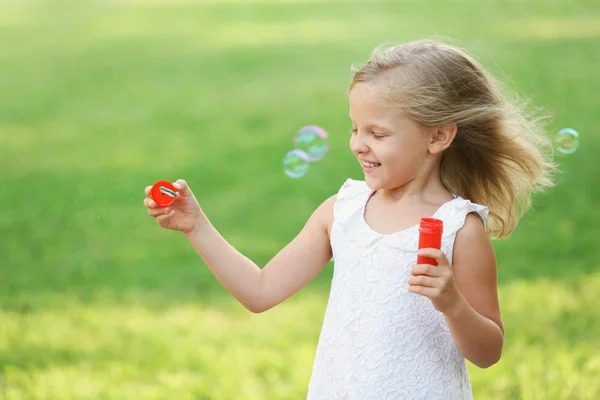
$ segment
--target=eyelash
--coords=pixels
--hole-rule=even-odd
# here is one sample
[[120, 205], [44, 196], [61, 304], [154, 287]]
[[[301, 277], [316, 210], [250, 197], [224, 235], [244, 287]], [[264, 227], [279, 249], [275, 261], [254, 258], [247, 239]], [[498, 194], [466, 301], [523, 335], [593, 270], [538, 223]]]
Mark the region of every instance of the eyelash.
[[[384, 138], [385, 136], [371, 131], [372, 136], [377, 140], [380, 140]], [[356, 134], [358, 132], [357, 129], [352, 129], [351, 132], [352, 134]]]

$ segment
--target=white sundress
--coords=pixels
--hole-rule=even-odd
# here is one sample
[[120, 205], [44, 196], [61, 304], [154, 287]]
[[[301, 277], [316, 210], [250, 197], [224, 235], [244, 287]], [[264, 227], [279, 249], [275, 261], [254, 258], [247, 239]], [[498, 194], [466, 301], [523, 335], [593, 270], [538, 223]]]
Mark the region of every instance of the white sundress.
[[[389, 235], [378, 233], [369, 226], [364, 217], [367, 202], [373, 192], [364, 182], [348, 179], [340, 189], [334, 208], [334, 220], [331, 232], [334, 268], [330, 294], [320, 335], [309, 385], [307, 400], [417, 400], [426, 399], [465, 400], [472, 399], [472, 391], [465, 361], [455, 344], [442, 313], [436, 310], [428, 298], [408, 292], [408, 281], [411, 267], [416, 263], [419, 231], [417, 225]], [[450, 263], [456, 234], [464, 224], [467, 214], [476, 211], [485, 223], [489, 214], [488, 208], [457, 197], [439, 207], [434, 217], [443, 220], [442, 249]]]

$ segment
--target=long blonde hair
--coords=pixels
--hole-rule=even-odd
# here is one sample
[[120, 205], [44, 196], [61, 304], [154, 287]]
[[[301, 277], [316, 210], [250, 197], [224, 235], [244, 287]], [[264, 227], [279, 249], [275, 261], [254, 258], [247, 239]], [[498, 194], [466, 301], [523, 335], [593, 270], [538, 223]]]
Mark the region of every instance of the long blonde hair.
[[490, 209], [487, 230], [489, 235], [498, 238], [507, 237], [512, 233], [521, 217], [530, 208], [533, 191], [554, 185], [552, 176], [556, 166], [552, 160], [552, 144], [540, 124], [541, 119], [530, 116], [521, 102], [507, 98], [500, 89], [500, 84], [463, 50], [455, 46], [432, 40], [419, 40], [374, 51], [368, 61], [361, 66], [352, 68], [353, 76], [350, 90], [359, 83], [367, 83], [392, 106], [397, 106], [422, 126], [434, 126], [456, 122], [458, 129], [455, 139], [442, 156], [440, 173], [442, 182], [449, 191], [477, 203], [485, 205]]

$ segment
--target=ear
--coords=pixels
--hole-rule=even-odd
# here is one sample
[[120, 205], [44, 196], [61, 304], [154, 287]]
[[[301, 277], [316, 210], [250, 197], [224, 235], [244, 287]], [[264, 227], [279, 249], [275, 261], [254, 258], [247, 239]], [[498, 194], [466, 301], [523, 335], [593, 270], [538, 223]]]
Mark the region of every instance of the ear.
[[437, 154], [442, 152], [450, 146], [454, 139], [457, 133], [457, 127], [456, 123], [451, 123], [449, 124], [441, 125], [434, 128], [434, 130], [432, 133], [429, 145], [429, 150], [431, 154]]

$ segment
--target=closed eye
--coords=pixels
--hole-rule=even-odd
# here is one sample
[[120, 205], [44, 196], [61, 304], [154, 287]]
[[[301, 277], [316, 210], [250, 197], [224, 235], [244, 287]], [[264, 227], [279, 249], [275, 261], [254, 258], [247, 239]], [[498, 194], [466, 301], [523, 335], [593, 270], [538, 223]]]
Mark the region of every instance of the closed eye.
[[[379, 140], [380, 139], [384, 138], [385, 136], [386, 135], [382, 134], [371, 131], [372, 132], [370, 132], [373, 137]], [[354, 128], [349, 131], [353, 134], [357, 134], [358, 133], [358, 129]]]

